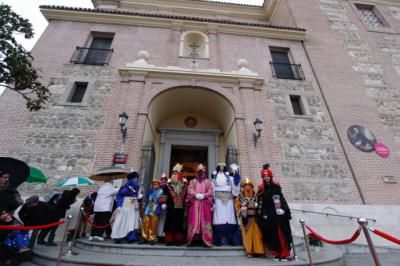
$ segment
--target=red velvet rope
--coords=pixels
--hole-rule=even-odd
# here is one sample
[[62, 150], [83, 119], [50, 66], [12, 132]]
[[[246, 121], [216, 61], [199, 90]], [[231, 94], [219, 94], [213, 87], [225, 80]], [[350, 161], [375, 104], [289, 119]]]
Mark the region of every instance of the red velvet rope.
[[400, 239], [398, 239], [388, 234], [374, 228], [368, 227], [370, 231], [371, 231], [377, 235], [378, 235], [386, 239], [399, 245], [400, 245]]
[[90, 219], [87, 215], [87, 214], [83, 212], [83, 216], [88, 223], [94, 228], [99, 229], [104, 229], [110, 226], [114, 221], [114, 220], [107, 224], [108, 225], [101, 226], [95, 225]]
[[48, 228], [53, 227], [60, 225], [64, 223], [64, 221], [60, 221], [58, 222], [53, 223], [49, 224], [36, 226], [10, 226], [0, 225], [0, 230], [36, 230]]
[[358, 228], [350, 238], [341, 240], [329, 240], [325, 238], [318, 234], [314, 231], [308, 226], [306, 224], [306, 228], [311, 232], [309, 236], [320, 240], [326, 243], [337, 245], [347, 244], [352, 242], [356, 240], [359, 236], [361, 231], [361, 228]]

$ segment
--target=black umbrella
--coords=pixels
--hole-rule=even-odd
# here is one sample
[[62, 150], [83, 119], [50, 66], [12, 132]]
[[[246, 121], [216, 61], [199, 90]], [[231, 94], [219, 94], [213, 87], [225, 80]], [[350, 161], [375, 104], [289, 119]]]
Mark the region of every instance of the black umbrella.
[[30, 174], [30, 169], [28, 165], [22, 161], [13, 158], [7, 157], [0, 157], [0, 172], [6, 173], [10, 174], [9, 183], [10, 183], [9, 188], [16, 188], [21, 184], [26, 181], [27, 178]]

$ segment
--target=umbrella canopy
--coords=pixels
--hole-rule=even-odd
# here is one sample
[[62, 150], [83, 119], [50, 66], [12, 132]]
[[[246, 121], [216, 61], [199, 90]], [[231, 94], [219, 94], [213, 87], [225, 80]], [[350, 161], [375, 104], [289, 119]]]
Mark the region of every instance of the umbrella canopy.
[[34, 167], [30, 167], [30, 174], [26, 181], [26, 182], [31, 183], [46, 183], [47, 181], [47, 179], [45, 175], [44, 175], [42, 171]]
[[9, 188], [16, 188], [21, 184], [26, 181], [27, 177], [29, 176], [30, 170], [28, 165], [22, 161], [9, 157], [0, 157], [0, 172], [10, 173], [9, 184]]
[[70, 186], [87, 186], [94, 185], [94, 182], [87, 178], [88, 177], [77, 176], [75, 177], [71, 177], [67, 179], [57, 183], [57, 186], [63, 187]]
[[90, 176], [91, 181], [92, 180], [99, 181], [104, 181], [107, 177], [112, 179], [114, 180], [119, 179], [123, 179], [127, 177], [130, 172], [129, 170], [114, 166], [110, 166], [108, 167], [104, 167], [100, 168], [94, 173]]

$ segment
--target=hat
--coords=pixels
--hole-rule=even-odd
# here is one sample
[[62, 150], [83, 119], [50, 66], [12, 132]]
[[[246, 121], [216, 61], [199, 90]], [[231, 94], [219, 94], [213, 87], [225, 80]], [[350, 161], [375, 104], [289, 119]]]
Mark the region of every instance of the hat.
[[206, 170], [204, 165], [200, 163], [197, 167], [197, 171], [204, 171], [205, 173], [205, 169]]
[[183, 164], [181, 164], [177, 163], [173, 168], [172, 171], [175, 172], [176, 171], [177, 172], [181, 172], [183, 168]]
[[139, 173], [135, 171], [134, 171], [130, 173], [129, 173], [127, 177], [128, 180], [135, 178], [139, 178]]
[[34, 195], [30, 197], [25, 200], [25, 204], [29, 204], [34, 203], [39, 201], [39, 197], [38, 195]]
[[265, 168], [261, 169], [260, 173], [261, 177], [263, 177], [268, 176], [272, 178], [273, 177], [273, 173], [272, 173], [271, 169], [267, 168], [269, 169], [263, 169]]
[[241, 186], [249, 185], [253, 187], [254, 189], [254, 185], [253, 180], [252, 178], [245, 177], [245, 178], [241, 180]]
[[221, 162], [217, 164], [217, 166], [221, 166], [226, 167], [226, 164]]
[[160, 180], [156, 178], [153, 178], [152, 182], [150, 183], [154, 184], [152, 183], [156, 183], [160, 184]]

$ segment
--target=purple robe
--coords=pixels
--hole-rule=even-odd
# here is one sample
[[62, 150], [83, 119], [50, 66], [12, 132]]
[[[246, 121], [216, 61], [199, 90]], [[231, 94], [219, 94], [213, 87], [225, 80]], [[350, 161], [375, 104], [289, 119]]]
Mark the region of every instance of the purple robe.
[[[188, 190], [186, 201], [188, 208], [188, 221], [187, 242], [188, 246], [191, 243], [195, 235], [199, 235], [207, 246], [212, 246], [212, 211], [211, 209], [213, 205], [213, 190], [211, 181], [209, 179], [205, 179], [201, 182], [196, 179], [191, 180], [189, 185]], [[195, 196], [198, 192], [204, 194], [204, 200], [197, 200]]]

